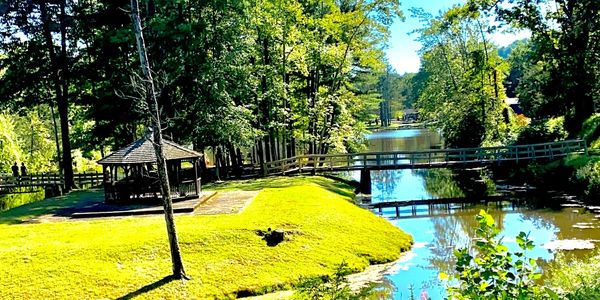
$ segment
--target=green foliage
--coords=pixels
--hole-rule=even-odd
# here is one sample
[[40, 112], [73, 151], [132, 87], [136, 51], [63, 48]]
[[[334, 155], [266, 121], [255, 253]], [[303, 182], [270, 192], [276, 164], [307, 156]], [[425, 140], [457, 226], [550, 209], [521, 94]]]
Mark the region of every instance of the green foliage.
[[[153, 67], [165, 135], [178, 142], [192, 145], [198, 150], [220, 146], [230, 152], [239, 149], [247, 153], [255, 146], [268, 161], [306, 152], [319, 153], [356, 151], [362, 148], [366, 122], [373, 119], [370, 111], [380, 100], [376, 84], [385, 67], [383, 46], [389, 37], [389, 27], [402, 14], [398, 0], [368, 1], [322, 1], [277, 0], [209, 1], [185, 0], [181, 1], [152, 1], [142, 6], [145, 36], [150, 61]], [[46, 112], [38, 121], [33, 116], [40, 106], [60, 107], [62, 142], [80, 150], [84, 158], [92, 158], [92, 151], [119, 148], [139, 138], [146, 124], [145, 109], [139, 100], [144, 94], [135, 83], [138, 56], [134, 48], [128, 1], [94, 1], [31, 2], [15, 1], [5, 4], [0, 12], [0, 24], [9, 29], [0, 43], [0, 106], [30, 119], [36, 130], [24, 135], [41, 147], [50, 132], [37, 123], [51, 120]], [[52, 149], [31, 152], [21, 146], [23, 158], [36, 171], [53, 169]], [[8, 150], [1, 160], [20, 160], [21, 156]], [[66, 167], [71, 165], [71, 151], [63, 152]], [[367, 79], [375, 79], [374, 84], [362, 84]], [[392, 85], [385, 95], [396, 93]], [[82, 165], [78, 156], [74, 166]]]
[[[538, 273], [535, 260], [526, 257], [525, 253], [534, 247], [533, 242], [523, 231], [515, 238], [522, 251], [511, 253], [498, 236], [500, 231], [495, 224], [492, 216], [481, 210], [476, 219], [479, 224], [476, 233], [476, 238], [473, 245], [474, 255], [466, 248], [458, 249], [453, 252], [457, 260], [455, 269], [456, 273], [450, 276], [457, 281], [456, 285], [448, 286], [449, 299], [531, 299], [540, 294], [540, 288], [535, 284], [535, 280], [541, 278], [541, 273]], [[448, 275], [441, 273], [440, 278], [447, 279]]]
[[529, 65], [526, 59], [529, 48], [528, 40], [518, 40], [505, 47], [499, 49], [498, 54], [509, 62], [510, 67], [509, 72], [504, 82], [507, 96], [511, 98], [517, 97], [517, 89], [523, 76], [523, 72], [528, 69]]
[[30, 172], [40, 173], [51, 171], [56, 171], [58, 166], [56, 162], [56, 146], [54, 138], [51, 118], [48, 106], [37, 106], [22, 116], [15, 117], [16, 125], [15, 132], [19, 138], [19, 145], [22, 150], [23, 156], [23, 160]]
[[87, 173], [102, 172], [102, 167], [96, 162], [102, 158], [99, 151], [91, 151], [86, 158], [80, 150], [73, 151], [73, 156], [74, 172], [79, 173]]
[[502, 23], [516, 29], [526, 29], [532, 32], [531, 45], [521, 56], [524, 63], [523, 75], [517, 88], [518, 97], [521, 99], [527, 115], [534, 118], [544, 118], [565, 115], [565, 126], [572, 137], [579, 132], [584, 121], [593, 114], [600, 95], [600, 85], [597, 79], [600, 74], [600, 47], [598, 31], [600, 33], [600, 1], [580, 1], [576, 0], [554, 1], [547, 0], [539, 1], [515, 1], [515, 5], [504, 5], [500, 1], [480, 0], [471, 0], [466, 3], [475, 9], [479, 8], [487, 14], [495, 14]]
[[43, 200], [45, 196], [43, 189], [38, 191], [29, 193], [19, 193], [3, 195], [0, 195], [0, 212], [4, 211], [26, 204], [34, 202]]
[[479, 145], [505, 139], [505, 131], [498, 128], [502, 121], [502, 100], [505, 96], [502, 83], [507, 65], [499, 56], [493, 45], [489, 44], [484, 33], [489, 27], [486, 22], [466, 7], [456, 6], [436, 18], [419, 10], [413, 9], [413, 14], [422, 20], [424, 28], [418, 30], [423, 47], [421, 50], [422, 64], [421, 74], [422, 86], [417, 104], [421, 115], [425, 120], [436, 121], [435, 126], [442, 131], [446, 144], [450, 147], [474, 147]]
[[560, 252], [550, 265], [548, 272], [548, 277], [545, 281], [547, 285], [560, 292], [560, 295], [565, 299], [573, 300], [596, 299], [600, 299], [600, 254], [597, 253], [585, 259], [579, 259], [570, 257]]
[[589, 200], [595, 201], [599, 191], [598, 185], [599, 177], [598, 165], [600, 162], [600, 157], [596, 156], [574, 155], [570, 155], [566, 157], [549, 163], [543, 164], [532, 163], [528, 164], [526, 168], [520, 167], [515, 169], [509, 176], [519, 182], [526, 182], [535, 186], [548, 186], [555, 190], [561, 190], [584, 196], [588, 196]]
[[578, 135], [578, 137], [584, 139], [588, 145], [591, 150], [596, 150], [600, 149], [600, 114], [599, 113], [593, 115], [584, 122], [582, 126], [582, 129]]
[[10, 115], [0, 114], [0, 173], [6, 173], [10, 172], [10, 169], [14, 162], [20, 161], [22, 156], [22, 151], [18, 144], [18, 138], [16, 133], [14, 129], [14, 122]]
[[537, 143], [552, 142], [566, 139], [568, 137], [568, 133], [564, 127], [564, 117], [555, 117], [557, 118], [543, 119], [538, 119], [534, 120], [527, 126], [522, 129], [516, 140], [516, 144]]
[[595, 197], [600, 195], [600, 161], [589, 161], [588, 163], [581, 167], [576, 170], [575, 175], [575, 180], [580, 183], [580, 185], [584, 186], [584, 192], [587, 196], [591, 196]]
[[331, 276], [326, 276], [314, 278], [309, 278], [301, 281], [296, 287], [297, 291], [295, 295], [295, 299], [310, 300], [349, 300], [372, 299], [381, 299], [381, 295], [376, 293], [374, 284], [370, 284], [355, 291], [352, 290], [346, 277], [353, 272], [344, 261], [336, 269], [335, 273]]
[[44, 107], [38, 107], [22, 116], [5, 113], [0, 113], [0, 173], [10, 173], [10, 167], [15, 162], [24, 162], [30, 172], [45, 172], [57, 170], [57, 164], [55, 163], [56, 153], [56, 147], [52, 134], [52, 128], [50, 122], [45, 115]]

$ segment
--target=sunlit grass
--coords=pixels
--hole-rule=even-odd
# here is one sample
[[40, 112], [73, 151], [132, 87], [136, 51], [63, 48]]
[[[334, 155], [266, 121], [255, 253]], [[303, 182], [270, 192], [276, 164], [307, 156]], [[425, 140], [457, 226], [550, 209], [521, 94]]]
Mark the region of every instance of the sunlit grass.
[[[239, 215], [215, 216], [177, 216], [176, 220], [186, 269], [193, 280], [183, 282], [164, 279], [170, 272], [170, 258], [163, 216], [89, 220], [36, 224], [15, 224], [20, 221], [87, 198], [101, 196], [100, 191], [74, 193], [66, 197], [51, 199], [0, 213], [0, 294], [2, 298], [37, 299], [55, 298], [84, 299], [130, 297], [153, 298], [226, 298], [240, 294], [259, 294], [275, 289], [288, 289], [302, 277], [316, 276], [332, 272], [337, 264], [344, 260], [357, 271], [372, 263], [386, 262], [399, 258], [400, 252], [410, 247], [411, 238], [388, 222], [350, 203], [351, 188], [326, 178], [300, 178], [266, 179], [244, 183], [240, 182], [217, 187], [217, 189], [259, 189], [261, 185], [266, 187], [246, 210]], [[284, 228], [289, 233], [285, 242], [270, 248], [254, 231], [269, 228]]]

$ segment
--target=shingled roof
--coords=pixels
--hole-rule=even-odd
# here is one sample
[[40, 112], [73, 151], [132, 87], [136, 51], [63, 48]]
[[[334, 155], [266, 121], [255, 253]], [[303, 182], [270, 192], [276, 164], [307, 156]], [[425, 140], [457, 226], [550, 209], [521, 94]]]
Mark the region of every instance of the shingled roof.
[[[156, 162], [155, 152], [151, 141], [145, 138], [143, 138], [134, 142], [119, 150], [112, 153], [98, 161], [99, 164], [115, 164], [119, 165], [132, 164], [151, 163]], [[163, 140], [163, 150], [167, 160], [177, 160], [194, 158], [198, 158], [202, 156], [202, 154], [186, 148], [173, 142], [167, 140]]]

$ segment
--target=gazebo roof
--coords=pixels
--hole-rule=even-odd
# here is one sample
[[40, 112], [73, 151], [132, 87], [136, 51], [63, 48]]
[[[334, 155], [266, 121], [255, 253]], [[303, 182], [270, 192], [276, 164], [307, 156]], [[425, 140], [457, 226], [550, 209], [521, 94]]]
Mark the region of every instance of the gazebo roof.
[[[156, 162], [155, 152], [151, 141], [145, 138], [142, 138], [128, 145], [123, 148], [112, 153], [98, 161], [99, 164], [116, 165], [151, 163]], [[168, 140], [163, 140], [163, 150], [167, 160], [181, 160], [185, 159], [198, 158], [202, 156], [202, 154], [184, 147]]]

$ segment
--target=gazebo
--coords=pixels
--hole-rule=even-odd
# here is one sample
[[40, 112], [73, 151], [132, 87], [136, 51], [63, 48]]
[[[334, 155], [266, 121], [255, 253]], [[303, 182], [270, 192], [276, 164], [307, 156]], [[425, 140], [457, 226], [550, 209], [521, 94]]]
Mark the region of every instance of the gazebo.
[[[97, 162], [103, 166], [105, 199], [105, 203], [141, 203], [154, 202], [159, 199], [161, 194], [156, 165], [156, 158], [152, 142], [146, 138], [142, 138], [107, 156]], [[198, 161], [202, 154], [186, 148], [168, 140], [163, 140], [163, 150], [166, 156], [168, 176], [171, 189], [171, 194], [174, 200], [194, 198], [199, 196], [201, 187], [197, 169]]]

